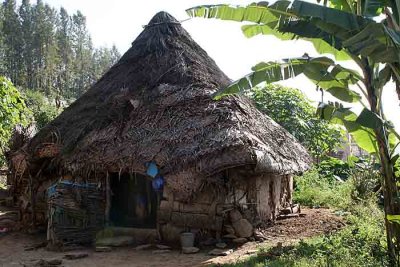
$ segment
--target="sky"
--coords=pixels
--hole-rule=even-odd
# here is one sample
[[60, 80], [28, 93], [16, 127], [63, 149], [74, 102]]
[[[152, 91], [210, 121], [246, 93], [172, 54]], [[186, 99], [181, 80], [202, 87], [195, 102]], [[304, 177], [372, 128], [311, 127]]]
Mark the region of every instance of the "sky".
[[[223, 4], [244, 5], [255, 1], [211, 0], [150, 0], [146, 1], [130, 0], [43, 0], [47, 3], [56, 8], [63, 6], [70, 14], [79, 10], [87, 17], [87, 25], [90, 32], [95, 46], [106, 46], [111, 47], [114, 43], [122, 54], [130, 48], [132, 42], [139, 34], [152, 17], [159, 11], [166, 11], [182, 22], [182, 26], [186, 29], [195, 41], [214, 59], [220, 68], [233, 80], [240, 78], [250, 72], [251, 67], [262, 61], [277, 61], [283, 58], [298, 57], [306, 53], [312, 56], [318, 56], [311, 44], [304, 41], [281, 41], [271, 36], [258, 36], [248, 39], [241, 32], [240, 23], [234, 22], [197, 18], [187, 20], [189, 16], [185, 13], [186, 9], [194, 6], [208, 4]], [[395, 92], [394, 84], [390, 84], [384, 90], [383, 99], [385, 116], [394, 123], [398, 132], [400, 129], [400, 112], [399, 101]], [[307, 80], [304, 75], [281, 83], [282, 85], [298, 88], [304, 92], [316, 105], [322, 96], [316, 92], [314, 84]], [[343, 66], [355, 68], [350, 62], [339, 62]], [[336, 100], [326, 92], [325, 100]], [[352, 108], [357, 113], [361, 111], [361, 105]]]

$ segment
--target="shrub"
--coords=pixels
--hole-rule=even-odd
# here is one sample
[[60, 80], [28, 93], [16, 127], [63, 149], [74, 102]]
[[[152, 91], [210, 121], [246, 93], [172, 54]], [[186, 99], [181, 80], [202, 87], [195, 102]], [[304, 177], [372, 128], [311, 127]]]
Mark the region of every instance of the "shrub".
[[307, 206], [316, 206], [346, 209], [352, 202], [351, 194], [354, 187], [352, 179], [346, 182], [340, 182], [333, 178], [319, 175], [318, 171], [315, 169], [306, 173], [300, 177], [295, 177], [295, 190], [293, 195], [294, 201]]
[[57, 116], [61, 111], [53, 104], [51, 102], [46, 96], [38, 91], [30, 90], [26, 90], [25, 93], [27, 106], [32, 110], [34, 119], [35, 120], [37, 129], [39, 130], [45, 126]]
[[30, 112], [26, 106], [24, 99], [21, 95], [19, 91], [13, 85], [10, 80], [0, 75], [0, 167], [2, 167], [5, 162], [3, 152], [7, 150], [8, 142], [11, 136], [12, 130], [15, 126], [19, 124], [26, 125], [30, 117]]

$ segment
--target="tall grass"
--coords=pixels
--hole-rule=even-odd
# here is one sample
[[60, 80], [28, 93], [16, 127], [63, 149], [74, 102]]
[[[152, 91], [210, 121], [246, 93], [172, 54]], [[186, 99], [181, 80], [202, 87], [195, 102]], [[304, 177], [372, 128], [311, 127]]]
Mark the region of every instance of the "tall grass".
[[317, 170], [312, 170], [299, 177], [295, 177], [295, 190], [293, 195], [294, 201], [303, 205], [313, 207], [326, 207], [342, 209], [346, 209], [351, 205], [353, 201], [352, 197], [354, 189], [354, 180], [350, 179], [345, 182], [340, 182], [331, 177], [321, 176]]

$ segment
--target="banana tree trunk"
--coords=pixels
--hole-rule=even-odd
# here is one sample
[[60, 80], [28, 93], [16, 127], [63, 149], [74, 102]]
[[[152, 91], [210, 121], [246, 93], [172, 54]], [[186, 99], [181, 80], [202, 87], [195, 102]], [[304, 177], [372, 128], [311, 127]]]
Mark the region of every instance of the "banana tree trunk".
[[[386, 126], [382, 124], [382, 126], [374, 130], [377, 141], [379, 157], [381, 164], [381, 172], [383, 177], [382, 181], [382, 185], [384, 197], [384, 206], [385, 222], [388, 252], [390, 266], [400, 266], [399, 257], [400, 253], [400, 224], [389, 222], [386, 215], [391, 215], [400, 214], [399, 195], [398, 189], [396, 183], [396, 179], [394, 171], [394, 167], [390, 157], [390, 150]], [[361, 58], [364, 64], [364, 68], [362, 68], [364, 75], [364, 83], [367, 90], [368, 100], [370, 105], [371, 111], [380, 117], [383, 117], [382, 110], [378, 106], [378, 98], [376, 94], [379, 90], [373, 86], [373, 69], [369, 64], [368, 58]]]
[[396, 179], [394, 173], [393, 163], [391, 162], [388, 148], [386, 140], [383, 138], [381, 131], [374, 131], [377, 137], [379, 149], [380, 158], [382, 167], [383, 181], [384, 204], [385, 222], [387, 238], [387, 242], [389, 258], [391, 266], [400, 266], [399, 258], [400, 250], [400, 224], [387, 221], [387, 215], [400, 214], [400, 207], [398, 197], [398, 190], [396, 184]]

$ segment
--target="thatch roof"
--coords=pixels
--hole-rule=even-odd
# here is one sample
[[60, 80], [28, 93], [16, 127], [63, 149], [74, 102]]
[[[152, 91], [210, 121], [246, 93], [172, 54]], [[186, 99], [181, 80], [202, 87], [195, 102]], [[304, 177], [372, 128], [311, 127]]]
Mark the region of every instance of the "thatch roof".
[[213, 101], [211, 95], [220, 88], [229, 84], [230, 80], [217, 66], [204, 50], [196, 44], [175, 18], [164, 12], [157, 13], [132, 44], [132, 46], [110, 70], [80, 98], [33, 138], [29, 145], [29, 152], [34, 160], [38, 149], [43, 149], [43, 144], [56, 143], [60, 145], [60, 152], [56, 149], [52, 165], [57, 164], [57, 168], [69, 171], [91, 170], [114, 172], [126, 171], [133, 172], [144, 172], [146, 162], [156, 162], [170, 185], [187, 189], [187, 193], [194, 190], [202, 183], [198, 177], [205, 177], [225, 169], [245, 165], [250, 166], [257, 172], [290, 173], [301, 172], [308, 168], [310, 159], [305, 149], [284, 129], [267, 116], [259, 112], [248, 99], [243, 96], [227, 97], [220, 101]]

